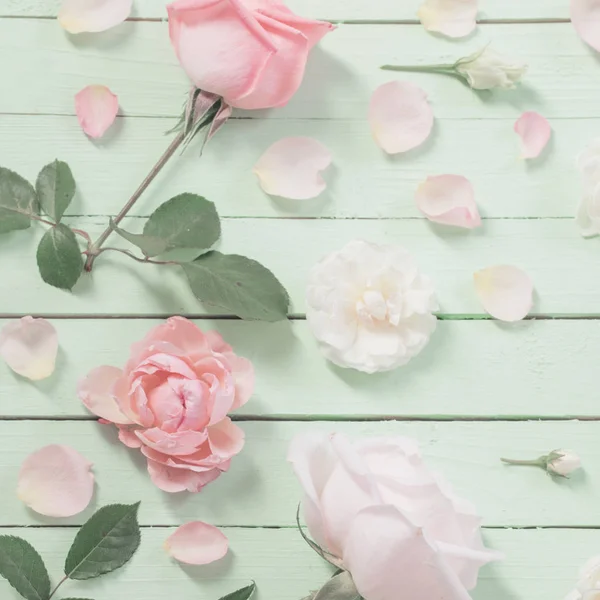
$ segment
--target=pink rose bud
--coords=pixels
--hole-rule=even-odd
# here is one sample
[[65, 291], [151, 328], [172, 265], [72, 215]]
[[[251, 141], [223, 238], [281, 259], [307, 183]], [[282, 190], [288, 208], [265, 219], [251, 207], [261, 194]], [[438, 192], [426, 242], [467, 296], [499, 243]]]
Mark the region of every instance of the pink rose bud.
[[114, 424], [119, 430], [119, 438], [127, 447], [139, 449], [147, 460], [149, 474], [156, 485], [165, 492], [198, 491], [229, 469], [231, 460], [244, 446], [244, 432], [226, 415], [244, 405], [253, 393], [254, 373], [250, 361], [237, 356], [217, 332], [203, 333], [193, 322], [181, 317], [173, 317], [150, 331], [142, 341], [133, 345], [130, 358], [123, 370], [103, 365], [91, 371], [79, 384], [78, 393], [85, 406], [105, 422]]
[[283, 106], [292, 98], [302, 81], [309, 52], [334, 26], [329, 23], [298, 17], [279, 0], [178, 0], [168, 5], [170, 38], [182, 66], [194, 84], [204, 91], [218, 94], [231, 106], [246, 109], [259, 109]]

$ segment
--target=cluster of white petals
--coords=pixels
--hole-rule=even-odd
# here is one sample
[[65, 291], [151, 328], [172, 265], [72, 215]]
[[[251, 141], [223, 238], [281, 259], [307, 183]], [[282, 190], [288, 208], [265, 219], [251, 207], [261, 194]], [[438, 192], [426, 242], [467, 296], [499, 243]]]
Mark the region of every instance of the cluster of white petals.
[[431, 313], [438, 308], [430, 278], [420, 274], [411, 255], [401, 247], [393, 245], [379, 245], [359, 240], [349, 243], [339, 251], [330, 254], [313, 267], [310, 273], [307, 291], [307, 317], [309, 325], [327, 359], [340, 366], [371, 373], [390, 370], [405, 364], [425, 347], [436, 326], [436, 317]]
[[600, 234], [600, 139], [596, 139], [590, 145], [580, 156], [578, 161], [578, 165], [582, 173], [583, 181], [583, 195], [581, 200], [576, 218], [577, 223], [584, 237], [591, 237]]
[[467, 57], [460, 59], [454, 66], [456, 72], [466, 80], [472, 89], [487, 90], [495, 88], [508, 89], [514, 89], [521, 80], [527, 71], [528, 67], [525, 63], [502, 56], [490, 48], [485, 48]]
[[580, 570], [578, 582], [576, 586], [565, 598], [565, 600], [600, 600], [600, 556], [595, 556], [588, 561]]

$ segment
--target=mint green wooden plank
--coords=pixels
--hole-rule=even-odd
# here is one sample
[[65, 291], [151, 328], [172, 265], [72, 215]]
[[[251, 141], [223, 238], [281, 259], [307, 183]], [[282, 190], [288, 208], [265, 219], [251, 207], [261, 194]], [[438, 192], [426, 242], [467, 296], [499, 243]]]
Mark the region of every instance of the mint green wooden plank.
[[[232, 120], [199, 156], [199, 144], [193, 144], [183, 156], [178, 155], [135, 209], [135, 214], [148, 215], [161, 202], [185, 190], [197, 191], [216, 203], [222, 216], [251, 217], [291, 216], [397, 218], [421, 216], [415, 205], [414, 194], [419, 184], [431, 174], [454, 173], [466, 175], [473, 183], [481, 214], [488, 217], [573, 217], [581, 183], [575, 160], [591, 138], [591, 132], [600, 127], [599, 119], [553, 119], [554, 138], [544, 158], [532, 163], [518, 159], [520, 150], [512, 119], [488, 120], [484, 125], [478, 120], [438, 120], [434, 139], [424, 149], [396, 158], [387, 157], [373, 141], [368, 127], [363, 121], [295, 120]], [[160, 119], [126, 118], [118, 120], [114, 134], [101, 143], [91, 143], [82, 133], [75, 116], [25, 116], [3, 115], [0, 119], [0, 163], [34, 180], [42, 166], [57, 157], [70, 163], [78, 184], [79, 194], [70, 209], [72, 214], [115, 215], [165, 149], [170, 138], [163, 135], [174, 121]], [[251, 169], [265, 149], [283, 136], [309, 135], [317, 138], [330, 149], [334, 157], [334, 167], [324, 175], [330, 184], [323, 196], [313, 201], [290, 201], [269, 198], [260, 188]]]
[[[204, 329], [217, 329], [239, 354], [252, 360], [257, 374], [255, 397], [238, 413], [249, 416], [327, 417], [331, 416], [415, 416], [447, 418], [465, 416], [495, 417], [500, 416], [598, 416], [596, 361], [600, 353], [600, 321], [528, 321], [509, 326], [490, 321], [441, 321], [428, 348], [408, 365], [388, 374], [368, 375], [331, 366], [322, 356], [305, 322], [268, 324], [205, 320], [196, 322]], [[54, 320], [61, 346], [57, 369], [51, 379], [35, 384], [17, 377], [0, 360], [0, 417], [79, 417], [89, 415], [76, 397], [76, 382], [94, 367], [104, 364], [123, 366], [128, 357], [130, 344], [142, 338], [157, 321], [139, 319], [135, 320]]]
[[[366, 3], [361, 0], [330, 0], [326, 3], [316, 0], [289, 0], [285, 3], [299, 14], [309, 17], [333, 20], [379, 20], [386, 21], [415, 19], [417, 10], [423, 0], [406, 0], [399, 2], [392, 0], [380, 0], [376, 3]], [[521, 0], [486, 0], [481, 2], [479, 17], [485, 19], [516, 19], [569, 18], [568, 6], [560, 0], [529, 0], [525, 3]], [[1, 0], [0, 5], [0, 15], [37, 17], [35, 16], [56, 16], [61, 0]], [[165, 14], [165, 0], [140, 0], [135, 6], [133, 16], [137, 18], [163, 18]]]
[[[172, 533], [173, 529], [153, 529], [143, 531], [141, 547], [130, 563], [112, 574], [88, 581], [66, 583], [60, 592], [103, 600], [118, 598], [143, 598], [147, 600], [164, 600], [167, 596], [184, 600], [199, 598], [214, 600], [255, 580], [257, 584], [256, 600], [298, 600], [321, 585], [332, 573], [331, 568], [302, 541], [298, 533], [292, 530], [224, 529], [230, 541], [231, 551], [225, 559], [207, 567], [197, 568], [184, 567], [171, 561], [162, 548], [165, 538]], [[564, 597], [574, 586], [580, 565], [597, 552], [598, 532], [590, 530], [494, 530], [485, 532], [486, 544], [507, 554], [506, 561], [485, 566], [481, 571], [478, 587], [472, 594], [473, 600], [545, 600]], [[35, 545], [44, 558], [55, 581], [60, 578], [65, 555], [74, 535], [74, 530], [55, 529], [7, 530], [12, 534], [20, 535]], [[20, 597], [1, 579], [0, 590], [5, 600], [16, 600]]]
[[[290, 293], [294, 312], [303, 314], [306, 279], [310, 268], [325, 255], [340, 248], [353, 239], [360, 238], [379, 243], [401, 244], [414, 255], [421, 270], [432, 278], [438, 291], [442, 314], [484, 314], [474, 292], [472, 279], [473, 271], [494, 264], [516, 264], [528, 272], [536, 286], [537, 296], [533, 311], [537, 314], [600, 314], [600, 263], [598, 259], [598, 240], [583, 240], [573, 220], [488, 220], [480, 229], [469, 232], [433, 227], [424, 220], [395, 220], [391, 221], [310, 219], [223, 219], [223, 252], [247, 255], [263, 263], [279, 277]], [[0, 314], [146, 314], [200, 313], [204, 310], [193, 296], [178, 268], [138, 264], [123, 256], [101, 256], [92, 275], [84, 274], [71, 294], [46, 286], [38, 275], [35, 264], [36, 232], [26, 231], [0, 237], [0, 270], [4, 287], [12, 292], [0, 296]], [[75, 219], [78, 226], [96, 237], [105, 226], [102, 219]], [[141, 219], [128, 219], [123, 226], [132, 229], [142, 227]], [[120, 239], [114, 239], [114, 245], [121, 245]], [[42, 228], [36, 228], [38, 238]]]
[[[370, 95], [379, 84], [401, 77], [419, 83], [428, 93], [438, 118], [516, 118], [525, 110], [537, 110], [549, 117], [600, 117], [598, 65], [595, 55], [578, 37], [570, 23], [548, 24], [483, 25], [465, 43], [457, 43], [427, 34], [421, 27], [410, 25], [346, 25], [327, 36], [312, 54], [303, 86], [286, 108], [253, 114], [272, 118], [365, 119]], [[51, 20], [0, 20], [0, 70], [3, 74], [3, 93], [0, 97], [0, 113], [74, 114], [73, 95], [87, 84], [107, 84], [120, 98], [122, 112], [127, 115], [178, 116], [189, 84], [178, 64], [168, 38], [166, 22], [129, 22], [100, 36], [69, 37]], [[527, 61], [530, 66], [526, 84], [520, 90], [477, 94], [454, 79], [437, 75], [417, 74], [400, 75], [379, 70], [380, 65], [387, 63], [430, 63], [449, 62], [478, 49], [492, 41], [495, 50]]]
[[[233, 459], [231, 469], [199, 494], [165, 494], [152, 484], [146, 471], [145, 461], [138, 451], [130, 450], [118, 442], [114, 428], [94, 422], [0, 421], [0, 487], [4, 489], [0, 525], [56, 524], [57, 520], [35, 515], [18, 500], [15, 493], [20, 465], [29, 453], [47, 444], [64, 443], [76, 449], [93, 463], [97, 486], [92, 506], [82, 514], [67, 520], [60, 520], [60, 524], [81, 524], [101, 505], [117, 502], [133, 502], [143, 499], [139, 520], [146, 525], [176, 525], [188, 520], [199, 519], [222, 526], [267, 526], [294, 527], [296, 508], [301, 496], [301, 490], [286, 459], [289, 443], [295, 435], [310, 430], [342, 432], [351, 437], [405, 435], [417, 440], [429, 465], [444, 475], [458, 493], [475, 504], [486, 526], [501, 527], [542, 526], [600, 527], [597, 501], [600, 491], [600, 422], [457, 422], [435, 423], [413, 422], [244, 422], [239, 424], [246, 433], [246, 446], [240, 455]], [[500, 463], [499, 456], [535, 458], [558, 447], [572, 447], [581, 455], [585, 469], [568, 480], [554, 480], [540, 469], [510, 467]], [[372, 394], [371, 403], [379, 402], [376, 394]]]

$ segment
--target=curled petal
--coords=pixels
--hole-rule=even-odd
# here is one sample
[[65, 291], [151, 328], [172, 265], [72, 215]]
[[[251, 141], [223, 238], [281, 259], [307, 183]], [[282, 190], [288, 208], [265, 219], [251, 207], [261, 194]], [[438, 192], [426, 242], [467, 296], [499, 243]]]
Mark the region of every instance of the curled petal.
[[99, 85], [89, 85], [75, 95], [75, 109], [80, 124], [84, 132], [89, 136], [93, 138], [98, 138], [102, 137], [115, 120], [119, 108], [117, 96], [111, 92], [111, 90], [105, 86]]
[[89, 504], [93, 495], [94, 483], [94, 476], [90, 470], [92, 464], [72, 448], [62, 445], [49, 445], [28, 456], [23, 463], [19, 475], [17, 493], [19, 498], [35, 512], [52, 517], [70, 517], [83, 511]]
[[517, 267], [506, 265], [500, 265], [487, 268], [474, 273], [474, 279], [476, 292], [484, 308], [491, 316], [502, 321], [513, 322], [523, 319], [531, 309], [533, 302], [533, 283], [527, 274]]
[[548, 121], [542, 116], [535, 112], [526, 112], [515, 122], [514, 129], [521, 139], [521, 158], [530, 159], [538, 157], [546, 146], [550, 139], [552, 130]]
[[206, 565], [221, 559], [228, 553], [228, 541], [225, 535], [216, 527], [200, 521], [193, 521], [180, 526], [165, 542], [165, 551], [179, 562], [195, 565]]
[[233, 423], [228, 416], [219, 422], [208, 427], [208, 438], [213, 455], [225, 460], [229, 459], [239, 453], [243, 448], [245, 441], [245, 435], [242, 429]]
[[169, 493], [175, 493], [185, 491], [193, 492], [195, 493], [201, 491], [204, 486], [218, 478], [222, 471], [216, 468], [209, 471], [201, 472], [197, 472], [189, 470], [173, 468], [150, 459], [147, 460], [148, 471], [153, 482], [159, 489]]
[[373, 136], [380, 147], [389, 154], [394, 154], [408, 151], [422, 144], [429, 136], [433, 127], [434, 117], [425, 92], [413, 83], [404, 81], [393, 81], [380, 86], [373, 94], [370, 103], [368, 117]]
[[35, 381], [47, 378], [54, 372], [58, 348], [58, 338], [57, 333], [53, 325], [45, 319], [35, 319], [29, 315], [18, 320], [8, 322], [0, 332], [0, 355], [14, 372], [22, 376]]
[[315, 139], [307, 137], [290, 137], [279, 140], [269, 147], [254, 166], [253, 171], [258, 177], [261, 188], [270, 195], [299, 200], [303, 200], [317, 197], [326, 188], [326, 184], [321, 175], [321, 171], [325, 170], [332, 163], [332, 155], [326, 147]]
[[92, 370], [85, 378], [79, 382], [78, 389], [78, 396], [86, 407], [94, 414], [112, 423], [121, 424], [130, 424], [133, 422], [125, 416], [120, 410], [114, 395], [114, 390], [115, 384], [122, 375], [122, 370], [111, 366], [102, 366]]
[[107, 30], [119, 24], [128, 18], [132, 10], [133, 0], [63, 0], [58, 16], [59, 24], [70, 33], [75, 34], [85, 32], [98, 32]]
[[452, 38], [457, 38], [467, 36], [476, 28], [477, 6], [478, 0], [424, 0], [417, 13], [418, 16], [425, 29], [432, 32], [440, 33]]
[[576, 31], [581, 38], [590, 46], [597, 51], [600, 51], [600, 3], [596, 0], [570, 0], [570, 12], [571, 20]]
[[475, 200], [474, 190], [472, 185], [465, 177], [456, 175], [442, 175], [429, 177], [418, 187], [415, 199], [419, 210], [431, 221], [443, 224], [471, 229], [481, 225], [481, 220]]

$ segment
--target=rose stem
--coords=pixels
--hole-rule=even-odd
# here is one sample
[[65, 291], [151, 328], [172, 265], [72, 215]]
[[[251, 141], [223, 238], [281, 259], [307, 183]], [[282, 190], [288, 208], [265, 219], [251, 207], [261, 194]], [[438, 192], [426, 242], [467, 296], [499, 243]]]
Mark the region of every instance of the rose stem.
[[[118, 225], [129, 212], [138, 200], [181, 145], [185, 138], [185, 133], [181, 132], [171, 143], [167, 149], [119, 213], [113, 220], [114, 225]], [[89, 250], [85, 266], [86, 271], [91, 271], [99, 250], [114, 230], [113, 226], [109, 225], [103, 232]]]
[[69, 576], [65, 575], [56, 586], [52, 591], [48, 597], [49, 600], [54, 596], [57, 591], [61, 586], [68, 578], [68, 577]]
[[516, 460], [504, 458], [499, 459], [504, 463], [512, 465], [529, 466], [538, 466], [540, 467], [545, 465], [545, 457], [541, 457], [534, 460]]

